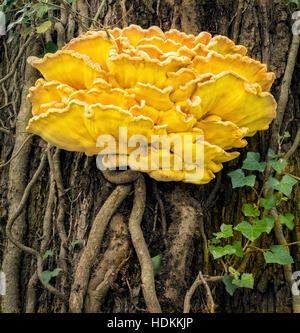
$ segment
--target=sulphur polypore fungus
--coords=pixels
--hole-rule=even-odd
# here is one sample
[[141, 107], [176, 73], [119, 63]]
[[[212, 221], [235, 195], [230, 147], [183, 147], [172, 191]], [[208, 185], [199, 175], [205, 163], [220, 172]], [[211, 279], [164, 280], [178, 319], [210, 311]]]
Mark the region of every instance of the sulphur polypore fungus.
[[[53, 54], [46, 54], [43, 58], [29, 57], [28, 62], [42, 73], [44, 79], [39, 79], [34, 87], [30, 88], [29, 99], [32, 104], [33, 117], [29, 122], [27, 130], [38, 135], [51, 144], [70, 151], [84, 152], [88, 155], [98, 154], [103, 148], [96, 146], [98, 136], [110, 134], [119, 142], [119, 127], [127, 127], [128, 137], [137, 134], [145, 136], [150, 144], [150, 136], [164, 134], [171, 138], [175, 134], [204, 135], [204, 142], [192, 141], [191, 146], [183, 149], [193, 149], [200, 143], [204, 151], [204, 173], [202, 178], [190, 181], [199, 184], [207, 183], [214, 178], [214, 174], [222, 169], [222, 163], [236, 158], [240, 153], [231, 149], [244, 147], [247, 143], [243, 137], [254, 135], [258, 130], [266, 130], [275, 115], [276, 103], [269, 91], [275, 77], [273, 73], [268, 73], [265, 65], [246, 56], [247, 50], [244, 46], [236, 45], [229, 39], [223, 36], [212, 37], [208, 32], [201, 32], [198, 36], [188, 35], [173, 29], [164, 33], [157, 26], [144, 30], [138, 26], [132, 25], [123, 29], [116, 28], [108, 31], [90, 31], [72, 40], [60, 50]], [[180, 159], [182, 166], [182, 170], [165, 170], [160, 165], [157, 170], [148, 170], [149, 176], [161, 181], [186, 181], [189, 171], [182, 156], [177, 156], [171, 146], [170, 151], [172, 161]], [[158, 154], [164, 154], [162, 149]]]

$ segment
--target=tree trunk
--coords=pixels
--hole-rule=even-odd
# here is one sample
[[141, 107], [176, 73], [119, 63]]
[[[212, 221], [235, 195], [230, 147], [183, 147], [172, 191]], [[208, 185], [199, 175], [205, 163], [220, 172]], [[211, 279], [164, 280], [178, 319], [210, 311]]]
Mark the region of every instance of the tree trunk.
[[[224, 267], [208, 253], [207, 242], [223, 223], [238, 224], [242, 219], [242, 204], [254, 200], [254, 194], [247, 187], [233, 190], [227, 172], [238, 168], [248, 151], [260, 152], [263, 158], [276, 141], [269, 130], [249, 138], [247, 147], [241, 151], [241, 157], [225, 165], [214, 181], [206, 185], [192, 185], [180, 183], [157, 183], [145, 176], [147, 192], [145, 210], [141, 226], [151, 257], [162, 254], [162, 270], [155, 277], [156, 294], [163, 312], [183, 312], [184, 297], [200, 271], [205, 275], [214, 276], [224, 275]], [[6, 238], [5, 227], [10, 217], [15, 213], [26, 187], [39, 165], [45, 144], [38, 136], [27, 139], [29, 134], [24, 134], [30, 111], [30, 106], [25, 98], [29, 87], [34, 85], [38, 73], [26, 64], [26, 56], [42, 53], [44, 42], [52, 40], [60, 47], [83, 30], [64, 9], [56, 12], [60, 19], [45, 35], [45, 39], [34, 37], [17, 63], [17, 68], [13, 75], [2, 83], [0, 99], [0, 127], [7, 129], [0, 132], [0, 161], [6, 161], [18, 154], [10, 163], [0, 168], [0, 269], [6, 274], [7, 284], [6, 296], [0, 296], [1, 312], [70, 312], [69, 303], [65, 302], [43, 287], [37, 276], [37, 257], [20, 250]], [[195, 35], [202, 31], [208, 31], [213, 35], [222, 34], [247, 47], [251, 57], [267, 64], [269, 71], [276, 73], [276, 80], [272, 88], [273, 94], [278, 101], [293, 37], [291, 15], [296, 8], [287, 1], [281, 0], [238, 0], [122, 0], [92, 1], [78, 0], [71, 6], [85, 17], [84, 25], [91, 26], [92, 22], [88, 20], [98, 14], [98, 21], [107, 26], [124, 27], [131, 24], [136, 24], [146, 28], [156, 24], [164, 31], [174, 28]], [[49, 160], [31, 190], [29, 198], [21, 214], [14, 223], [13, 232], [18, 240], [43, 254], [50, 249], [54, 254], [43, 261], [43, 270], [54, 270], [57, 266], [64, 271], [50, 281], [64, 295], [70, 294], [83, 251], [87, 247], [89, 233], [100, 209], [117, 186], [106, 180], [96, 166], [96, 158], [51, 148], [48, 154]], [[130, 192], [126, 200], [119, 204], [117, 218], [111, 220], [103, 232], [102, 244], [91, 264], [85, 284], [86, 290], [97, 290], [96, 294], [91, 292], [88, 297], [84, 296], [79, 311], [136, 313], [147, 311], [139, 261], [131, 240], [128, 235], [128, 222], [133, 203], [133, 196]], [[221, 281], [210, 285], [217, 312], [235, 313], [264, 312], [293, 312], [292, 294], [282, 266], [274, 264], [266, 265], [261, 253], [252, 256], [245, 268], [245, 272], [252, 272], [255, 279], [255, 289], [240, 288], [230, 297]], [[292, 137], [283, 145], [283, 151], [288, 151], [292, 144], [299, 126], [300, 102], [300, 82], [299, 67], [300, 56], [295, 66], [280, 132], [289, 131]], [[2, 78], [11, 70], [11, 66], [22, 45], [7, 47], [7, 37], [2, 37], [3, 51], [0, 55], [0, 71]], [[191, 301], [191, 312], [206, 312], [206, 292], [203, 286], [197, 289]], [[287, 211], [296, 214], [300, 207], [300, 188], [298, 184], [287, 204]], [[296, 229], [285, 235], [289, 242], [300, 241], [300, 219], [295, 216]], [[300, 161], [296, 152], [289, 161], [289, 172], [299, 177]], [[294, 260], [293, 271], [300, 270], [300, 245], [290, 248]], [[274, 233], [263, 237], [261, 247], [276, 243]], [[119, 189], [127, 195], [130, 189]]]

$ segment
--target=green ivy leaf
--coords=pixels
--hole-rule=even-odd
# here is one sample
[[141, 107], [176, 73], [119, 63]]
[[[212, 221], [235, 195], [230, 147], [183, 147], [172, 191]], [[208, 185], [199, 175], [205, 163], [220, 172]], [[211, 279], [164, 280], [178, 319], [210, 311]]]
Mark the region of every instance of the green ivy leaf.
[[259, 162], [260, 158], [260, 153], [248, 152], [247, 155], [246, 159], [243, 162], [242, 168], [247, 170], [251, 170], [263, 172], [264, 171], [266, 166], [266, 162]]
[[279, 160], [275, 160], [273, 159], [269, 161], [269, 162], [273, 169], [279, 173], [281, 173], [282, 170], [285, 169], [288, 164], [286, 160], [281, 158]]
[[48, 20], [52, 22], [52, 23], [56, 23], [58, 20], [54, 17], [48, 17]]
[[220, 228], [221, 232], [215, 233], [212, 234], [218, 239], [225, 238], [233, 236], [232, 225], [228, 224], [222, 224]]
[[9, 36], [7, 40], [7, 44], [12, 43], [10, 42], [14, 39], [15, 35], [15, 32], [12, 32], [12, 30], [9, 34]]
[[264, 224], [265, 222], [265, 232], [267, 232], [269, 234], [274, 227], [275, 222], [275, 218], [274, 217], [270, 215], [266, 215], [262, 221]]
[[281, 180], [282, 181], [278, 181], [277, 179], [271, 177], [268, 182], [267, 184], [268, 188], [272, 188], [281, 192], [287, 196], [288, 196], [291, 194], [293, 186], [298, 182], [297, 180], [292, 177], [291, 177], [288, 175], [284, 175]]
[[260, 201], [260, 205], [265, 208], [268, 209], [270, 209], [276, 206], [277, 202], [277, 196], [274, 194], [269, 193], [267, 196], [267, 198], [261, 198]]
[[45, 47], [44, 52], [37, 56], [40, 58], [42, 58], [46, 55], [44, 54], [50, 53], [54, 53], [58, 50], [58, 46], [54, 42], [50, 41], [46, 43]]
[[254, 175], [245, 176], [245, 175], [243, 171], [244, 170], [238, 169], [227, 174], [231, 177], [232, 185], [233, 188], [246, 186], [250, 186], [253, 187], [255, 183], [256, 176]]
[[276, 154], [273, 149], [269, 149], [267, 155], [269, 157], [274, 159], [275, 158], [284, 156], [284, 153]]
[[52, 10], [52, 11], [61, 9], [53, 5], [48, 5], [48, 10]]
[[226, 255], [230, 255], [235, 253], [236, 252], [235, 247], [234, 249], [232, 245], [226, 245], [225, 247], [217, 246], [218, 247], [212, 246], [211, 245], [208, 249], [213, 256], [215, 260]]
[[290, 256], [288, 251], [284, 246], [274, 245], [270, 247], [270, 251], [263, 253], [266, 263], [275, 263], [283, 265], [292, 264], [294, 261], [292, 257]]
[[252, 241], [253, 241], [259, 237], [263, 232], [267, 232], [268, 228], [267, 222], [265, 221], [261, 221], [258, 219], [254, 219], [253, 222], [255, 223], [253, 227], [249, 222], [245, 221], [243, 221], [237, 225], [234, 229], [235, 230], [240, 231], [244, 236]]
[[250, 223], [246, 221], [243, 221], [237, 225], [234, 229], [235, 230], [240, 231], [244, 236], [252, 241], [256, 239], [260, 234], [261, 233], [254, 233], [253, 228], [253, 227]]
[[47, 259], [49, 256], [53, 256], [54, 254], [53, 250], [47, 250], [43, 256], [42, 259], [43, 260]]
[[52, 277], [56, 277], [60, 272], [61, 271], [63, 270], [60, 268], [55, 268], [51, 273]]
[[57, 43], [56, 45], [54, 42], [50, 41], [46, 43], [45, 48], [45, 52], [48, 53], [55, 53], [58, 49]]
[[162, 269], [162, 254], [160, 254], [156, 256], [151, 258], [153, 266], [154, 276], [156, 276]]
[[35, 12], [36, 10], [36, 15], [38, 18], [42, 18], [43, 17], [46, 12], [47, 14], [48, 8], [49, 7], [45, 4], [36, 4], [38, 5], [34, 6]]
[[48, 20], [48, 21], [43, 22], [43, 23], [36, 28], [36, 32], [41, 34], [46, 32], [51, 26], [52, 22]]
[[209, 243], [215, 245], [221, 243], [221, 241], [219, 239], [213, 238], [209, 240]]
[[294, 228], [294, 215], [293, 215], [289, 213], [285, 214], [287, 215], [279, 215], [279, 217], [280, 223], [285, 225], [289, 228], [287, 229], [293, 230]]
[[52, 271], [47, 270], [42, 272], [42, 278], [44, 286], [47, 286], [51, 279], [53, 277], [57, 276], [62, 269], [60, 268], [56, 268]]
[[225, 286], [226, 291], [227, 291], [232, 297], [235, 291], [238, 287], [231, 282], [235, 279], [234, 278], [228, 275], [224, 275], [223, 280], [222, 280]]
[[75, 246], [75, 245], [80, 244], [80, 240], [76, 240], [72, 242], [71, 243], [68, 248], [70, 252]]
[[43, 271], [42, 274], [42, 278], [44, 286], [47, 286], [50, 281], [52, 276], [51, 275], [51, 271], [46, 270], [48, 271]]
[[232, 284], [238, 286], [236, 287], [241, 287], [253, 289], [254, 283], [253, 275], [248, 273], [243, 273], [240, 279], [236, 279], [236, 278], [232, 280]]
[[245, 254], [241, 245], [241, 242], [239, 241], [234, 241], [232, 245], [226, 245], [225, 247], [217, 246], [210, 246], [208, 249], [215, 259], [221, 258], [222, 257], [226, 255], [233, 255], [233, 254], [239, 257], [244, 257]]
[[278, 186], [280, 183], [278, 180], [272, 177], [270, 177], [267, 183], [267, 187], [270, 189], [275, 189], [275, 186]]
[[234, 241], [232, 247], [233, 245], [234, 250], [235, 248], [235, 252], [234, 254], [239, 257], [243, 258], [245, 255], [245, 253], [244, 252], [240, 241]]
[[258, 210], [254, 204], [250, 204], [248, 203], [244, 205], [243, 210], [244, 215], [247, 216], [253, 217], [258, 216], [260, 215], [260, 211]]

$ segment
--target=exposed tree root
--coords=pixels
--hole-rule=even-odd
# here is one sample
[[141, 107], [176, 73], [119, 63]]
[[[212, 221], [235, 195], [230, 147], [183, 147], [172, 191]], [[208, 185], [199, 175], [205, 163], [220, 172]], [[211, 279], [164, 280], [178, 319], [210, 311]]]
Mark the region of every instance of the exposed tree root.
[[[46, 151], [42, 156], [40, 164], [34, 175], [31, 180], [28, 184], [25, 190], [20, 203], [17, 209], [7, 223], [6, 228], [6, 234], [10, 241], [16, 246], [20, 249], [36, 257], [37, 259], [37, 273], [40, 280], [43, 285], [43, 281], [42, 272], [43, 270], [42, 265], [43, 259], [42, 261], [42, 256], [39, 252], [34, 249], [24, 245], [16, 238], [14, 236], [12, 232], [12, 228], [14, 223], [18, 217], [22, 212], [25, 206], [31, 190], [44, 168], [46, 161]], [[44, 287], [64, 301], [66, 301], [66, 297], [62, 293], [49, 284]]]
[[149, 311], [153, 313], [161, 313], [161, 308], [156, 295], [153, 269], [153, 265], [151, 259], [148, 248], [143, 235], [140, 225], [143, 217], [146, 201], [146, 190], [145, 181], [143, 175], [139, 175], [141, 176], [136, 180], [134, 184], [135, 190], [133, 206], [130, 217], [129, 222], [129, 228], [131, 239], [139, 260], [141, 267], [141, 272], [142, 288], [146, 304]]
[[[30, 144], [32, 137], [28, 138], [29, 135], [25, 132], [26, 125], [31, 115], [31, 106], [26, 97], [30, 86], [32, 86], [37, 78], [37, 71], [29, 66], [25, 66], [25, 77], [20, 106], [18, 115], [16, 119], [16, 126], [14, 148], [11, 156], [15, 157], [10, 160], [9, 173], [9, 190], [7, 199], [9, 203], [9, 219], [14, 214], [18, 207], [22, 198], [23, 193], [26, 187], [29, 161], [29, 155], [31, 148]], [[6, 296], [1, 303], [3, 312], [21, 312], [20, 301], [19, 277], [22, 252], [10, 242], [8, 242], [3, 258], [3, 262], [2, 269], [9, 278], [6, 285]], [[20, 241], [24, 237], [27, 227], [25, 222], [27, 218], [24, 211], [15, 221], [13, 229], [14, 234]], [[35, 55], [38, 51], [38, 44], [33, 44], [31, 51]], [[5, 64], [11, 68], [9, 62]], [[2, 83], [2, 88], [5, 86]], [[6, 91], [4, 87], [3, 91]]]
[[[50, 240], [52, 221], [52, 211], [54, 203], [55, 197], [55, 186], [53, 174], [50, 170], [50, 178], [49, 176], [50, 183], [50, 187], [48, 199], [43, 221], [42, 225], [43, 227], [43, 238], [41, 242], [40, 249], [40, 253], [43, 254], [48, 248]], [[25, 313], [34, 313], [36, 304], [36, 285], [38, 281], [38, 276], [36, 271], [31, 277], [28, 284], [26, 295], [26, 302]], [[51, 164], [51, 155], [49, 150], [47, 151], [48, 161]]]
[[103, 205], [96, 217], [91, 228], [87, 243], [84, 249], [75, 272], [74, 281], [71, 290], [69, 305], [70, 312], [81, 313], [84, 305], [84, 300], [88, 286], [91, 268], [99, 251], [104, 233], [107, 225], [113, 215], [119, 206], [127, 196], [131, 188], [131, 185], [118, 185]]
[[284, 118], [285, 110], [287, 105], [289, 94], [290, 87], [293, 75], [297, 57], [300, 44], [300, 35], [294, 35], [292, 41], [289, 52], [289, 54], [283, 79], [281, 84], [280, 91], [280, 95], [278, 103], [277, 112], [277, 116], [273, 124], [272, 129], [272, 133], [270, 145], [271, 148], [276, 149], [278, 142], [278, 135], [280, 132], [281, 126]]
[[285, 155], [284, 158], [287, 160], [295, 153], [299, 145], [300, 141], [300, 123], [297, 131], [296, 136], [293, 143], [291, 147]]
[[110, 231], [111, 237], [109, 245], [97, 267], [94, 274], [89, 283], [85, 306], [85, 312], [97, 312], [101, 311], [101, 306], [108, 291], [112, 284], [115, 280], [122, 265], [128, 256], [129, 250], [129, 235], [127, 226], [122, 215], [118, 214], [112, 218], [110, 225]]
[[[60, 244], [60, 248], [58, 258], [58, 264], [62, 271], [62, 275], [60, 283], [61, 285], [61, 289], [65, 294], [66, 286], [67, 286], [68, 268], [66, 260], [67, 254], [67, 235], [65, 226], [64, 222], [65, 218], [66, 204], [65, 195], [65, 191], [62, 179], [60, 160], [60, 149], [56, 148], [56, 150], [53, 156], [53, 159], [49, 158], [49, 164], [55, 180], [58, 194], [58, 212], [56, 220], [55, 218], [55, 223], [58, 233], [59, 237], [61, 241]], [[65, 304], [62, 305], [65, 307]]]
[[118, 172], [109, 170], [106, 170], [102, 171], [103, 176], [110, 182], [119, 185], [134, 182], [139, 176], [139, 172], [128, 170], [122, 172]]
[[1, 84], [13, 75], [17, 67], [18, 63], [18, 62], [29, 44], [32, 40], [34, 36], [34, 33], [31, 33], [28, 37], [27, 39], [21, 47], [20, 45], [19, 51], [10, 69], [9, 73], [8, 73], [3, 77], [0, 80], [0, 84]]
[[199, 286], [203, 284], [204, 285], [206, 289], [208, 302], [207, 302], [209, 310], [209, 312], [213, 313], [214, 311], [215, 306], [210, 289], [207, 282], [218, 282], [222, 280], [224, 276], [219, 276], [209, 277], [203, 276], [202, 272], [200, 271], [195, 280], [190, 288], [187, 292], [184, 301], [184, 308], [183, 313], [188, 313], [190, 312], [191, 304], [191, 299], [196, 290]]
[[[85, 300], [86, 293], [88, 288], [88, 298], [86, 304], [86, 311], [93, 312], [98, 310], [111, 282], [115, 279], [116, 275], [112, 274], [111, 270], [105, 273], [104, 266], [100, 265], [95, 276], [88, 287], [91, 268], [99, 251], [105, 228], [118, 207], [129, 193], [131, 185], [118, 185], [99, 211], [91, 229], [86, 246], [81, 257], [76, 270], [74, 281], [71, 291], [69, 304], [71, 312], [82, 312]], [[131, 171], [117, 172], [106, 171], [102, 173], [108, 180], [114, 183], [122, 184], [134, 181], [134, 186], [135, 190], [133, 206], [129, 220], [129, 232], [141, 266], [141, 276], [143, 293], [147, 307], [150, 312], [162, 312], [156, 295], [152, 261], [140, 226], [144, 213], [146, 198], [146, 189], [144, 177], [139, 173]]]
[[7, 162], [2, 162], [4, 163], [0, 164], [0, 168], [1, 168], [7, 165], [14, 159], [18, 156], [21, 151], [26, 143], [35, 135], [31, 134], [29, 135], [28, 135], [26, 139], [24, 141], [21, 146], [18, 150]]
[[[288, 252], [289, 250], [287, 246], [287, 242], [282, 230], [282, 226], [279, 220], [279, 218], [278, 213], [276, 208], [272, 208], [270, 211], [271, 215], [276, 219], [274, 229], [276, 238], [277, 238], [279, 244], [283, 246], [284, 245]], [[293, 269], [292, 271], [292, 266], [293, 265], [289, 264], [283, 266], [284, 274], [285, 278], [288, 283], [291, 290], [294, 283], [295, 282], [292, 277]], [[293, 313], [300, 313], [300, 296], [294, 295], [292, 296], [293, 304]]]

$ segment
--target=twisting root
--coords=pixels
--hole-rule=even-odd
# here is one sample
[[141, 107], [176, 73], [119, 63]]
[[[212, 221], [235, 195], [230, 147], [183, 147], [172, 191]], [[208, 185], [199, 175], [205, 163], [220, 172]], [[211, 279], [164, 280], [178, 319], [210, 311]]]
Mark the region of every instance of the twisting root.
[[102, 171], [103, 176], [110, 182], [119, 185], [134, 182], [139, 176], [139, 172], [134, 171], [130, 170], [119, 172], [109, 170], [106, 170]]
[[18, 63], [18, 62], [23, 54], [25, 50], [32, 40], [34, 36], [34, 33], [31, 33], [24, 44], [19, 48], [19, 51], [11, 67], [10, 72], [5, 75], [5, 76], [0, 79], [0, 84], [1, 84], [13, 75], [17, 67]]
[[[287, 242], [283, 232], [281, 222], [280, 224], [278, 213], [276, 207], [275, 207], [270, 210], [271, 215], [276, 219], [274, 229], [275, 235], [277, 240], [280, 245], [285, 246], [286, 249], [289, 253], [289, 250], [287, 246]], [[291, 263], [283, 266], [283, 269], [285, 278], [288, 283], [291, 290], [295, 281], [293, 280], [292, 273], [293, 272]], [[300, 296], [298, 295], [293, 295], [292, 299], [293, 309], [293, 313], [300, 313]]]
[[284, 75], [281, 85], [280, 90], [280, 95], [277, 108], [277, 116], [273, 124], [272, 129], [272, 140], [276, 146], [277, 144], [277, 140], [284, 117], [285, 110], [288, 102], [289, 92], [290, 87], [295, 67], [297, 57], [300, 44], [300, 36], [294, 34], [292, 41], [289, 52], [288, 58]]
[[210, 313], [214, 313], [215, 311], [215, 305], [210, 288], [208, 285], [207, 281], [204, 278], [200, 270], [199, 275], [199, 276], [201, 280], [204, 285], [206, 290], [207, 302], [207, 306]]
[[[67, 279], [68, 275], [68, 268], [66, 260], [67, 254], [67, 235], [64, 223], [65, 215], [65, 205], [66, 207], [65, 198], [65, 192], [62, 179], [60, 159], [60, 149], [56, 148], [53, 158], [49, 152], [48, 157], [50, 169], [53, 174], [54, 179], [56, 184], [58, 196], [58, 213], [55, 222], [59, 237], [61, 241], [59, 253], [58, 260], [59, 267], [63, 270], [60, 283], [62, 292], [65, 290], [68, 283]], [[63, 308], [65, 311], [65, 304], [63, 304]]]
[[131, 236], [132, 242], [138, 257], [141, 267], [141, 272], [142, 288], [145, 300], [148, 310], [152, 313], [162, 313], [161, 308], [156, 295], [155, 288], [155, 284], [153, 270], [153, 266], [149, 252], [140, 226], [144, 212], [146, 200], [146, 188], [145, 181], [143, 175], [140, 175], [134, 184], [135, 191], [134, 198], [133, 206], [130, 217], [129, 222], [129, 231]]
[[[44, 254], [47, 249], [49, 245], [51, 233], [52, 221], [52, 214], [55, 197], [55, 184], [53, 174], [50, 168], [50, 173], [49, 177], [50, 187], [48, 199], [43, 221], [42, 223], [43, 229], [43, 236], [40, 247], [40, 254]], [[36, 304], [36, 285], [38, 281], [38, 276], [36, 271], [31, 277], [28, 284], [26, 295], [26, 304], [25, 313], [34, 313]], [[48, 162], [50, 165], [52, 159], [51, 155], [50, 150], [47, 151]]]
[[110, 233], [110, 242], [108, 248], [105, 252], [94, 273], [94, 274], [89, 283], [88, 289], [88, 293], [85, 304], [85, 312], [97, 312], [101, 311], [101, 306], [108, 291], [111, 286], [116, 279], [120, 269], [128, 259], [129, 249], [130, 246], [129, 241], [128, 228], [124, 220], [124, 217], [120, 214], [116, 214], [112, 219], [109, 229]]
[[299, 126], [293, 143], [291, 147], [287, 153], [285, 154], [284, 158], [287, 160], [295, 153], [299, 145], [300, 141], [300, 126]]
[[[131, 185], [118, 185], [106, 201], [100, 210], [95, 219], [89, 235], [87, 243], [77, 267], [71, 291], [69, 304], [70, 312], [77, 313], [82, 312], [84, 306], [87, 290], [89, 295], [86, 304], [86, 311], [94, 311], [99, 308], [100, 303], [109, 287], [110, 283], [115, 276], [109, 277], [109, 273], [104, 275], [100, 267], [100, 281], [97, 276], [92, 279], [89, 287], [90, 272], [93, 264], [99, 252], [103, 236], [107, 225], [117, 209], [130, 192]], [[141, 276], [143, 293], [148, 310], [153, 313], [160, 313], [161, 309], [156, 295], [152, 261], [140, 226], [144, 212], [146, 200], [146, 187], [144, 177], [138, 172], [128, 170], [124, 172], [103, 171], [104, 177], [111, 182], [117, 184], [126, 184], [134, 181], [134, 186], [135, 190], [133, 206], [129, 220], [129, 232], [141, 266]]]
[[0, 164], [0, 168], [1, 168], [7, 165], [14, 159], [18, 156], [21, 151], [28, 140], [30, 140], [34, 135], [35, 134], [31, 134], [27, 136], [27, 137], [22, 144], [16, 153], [6, 162]]
[[[26, 203], [29, 196], [31, 190], [43, 170], [46, 163], [46, 153], [50, 147], [48, 146], [41, 159], [41, 161], [39, 166], [25, 190], [23, 196], [19, 205], [17, 209], [7, 223], [6, 228], [6, 234], [10, 241], [16, 246], [22, 250], [34, 256], [36, 256], [37, 260], [37, 273], [40, 280], [43, 285], [42, 271], [43, 271], [42, 265], [43, 259], [42, 261], [42, 256], [38, 251], [23, 244], [13, 236], [12, 232], [12, 228], [15, 221], [21, 213]], [[45, 288], [64, 301], [66, 301], [66, 297], [59, 291], [54, 287], [52, 285], [48, 284]]]
[[81, 313], [83, 308], [86, 293], [88, 286], [91, 268], [99, 251], [104, 233], [107, 225], [113, 215], [119, 206], [130, 192], [131, 185], [118, 185], [111, 194], [106, 201], [98, 213], [92, 225], [88, 240], [80, 259], [76, 270], [73, 284], [71, 290], [69, 305], [70, 312], [77, 313]]
[[190, 312], [191, 304], [191, 299], [196, 290], [199, 286], [203, 284], [205, 286], [207, 295], [207, 303], [209, 307], [210, 312], [213, 313], [214, 311], [215, 305], [212, 296], [210, 288], [207, 282], [218, 282], [222, 280], [224, 276], [216, 276], [212, 277], [208, 276], [203, 276], [202, 272], [200, 271], [195, 280], [190, 288], [187, 292], [184, 301], [184, 313], [188, 313]]
[[135, 171], [129, 170], [122, 172], [118, 172], [107, 170], [102, 172], [105, 178], [111, 182], [117, 184], [122, 184], [132, 182], [134, 181], [135, 192], [133, 206], [129, 221], [129, 230], [134, 248], [135, 248], [141, 267], [141, 271], [142, 287], [145, 300], [147, 307], [150, 312], [157, 313], [161, 313], [161, 308], [156, 295], [152, 261], [140, 226], [144, 212], [146, 200], [146, 190], [145, 181], [143, 175]]

